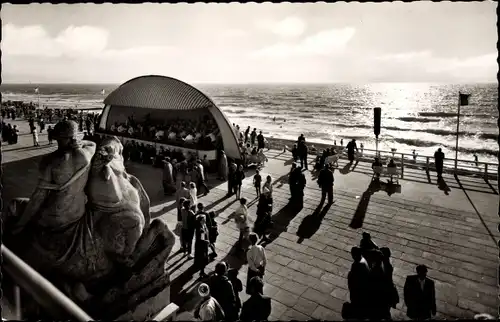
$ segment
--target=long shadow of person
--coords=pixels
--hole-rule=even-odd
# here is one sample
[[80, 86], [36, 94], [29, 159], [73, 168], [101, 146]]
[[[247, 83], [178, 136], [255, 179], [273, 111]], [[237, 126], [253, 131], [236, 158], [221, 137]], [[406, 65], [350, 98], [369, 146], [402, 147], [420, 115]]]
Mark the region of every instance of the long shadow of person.
[[449, 193], [451, 190], [444, 179], [441, 177], [442, 178], [438, 178], [438, 188], [443, 191], [445, 195], [449, 195]]
[[339, 172], [344, 175], [348, 174], [350, 171], [351, 165], [352, 167], [352, 162], [347, 163], [342, 169], [339, 169]]
[[378, 191], [382, 188], [381, 184], [379, 180], [372, 180], [366, 191], [363, 193], [359, 202], [349, 227], [354, 229], [358, 229], [362, 227], [366, 213], [371, 197], [374, 193]]
[[291, 201], [286, 205], [274, 215], [272, 216], [273, 226], [270, 233], [268, 237], [269, 240], [262, 242], [261, 245], [265, 246], [271, 243], [278, 238], [281, 233], [287, 231], [288, 226], [295, 216], [302, 210], [303, 206], [300, 202], [295, 202]]
[[297, 234], [299, 238], [298, 243], [300, 244], [305, 239], [309, 239], [317, 232], [321, 225], [322, 221], [326, 215], [332, 204], [328, 204], [321, 210], [321, 205], [317, 207], [313, 213], [305, 217], [302, 221], [298, 229]]

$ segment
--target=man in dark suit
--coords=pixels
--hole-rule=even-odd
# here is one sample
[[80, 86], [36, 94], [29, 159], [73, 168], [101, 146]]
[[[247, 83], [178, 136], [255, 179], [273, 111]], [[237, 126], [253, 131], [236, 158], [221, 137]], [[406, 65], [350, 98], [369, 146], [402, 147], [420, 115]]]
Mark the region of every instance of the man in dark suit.
[[434, 155], [435, 162], [435, 166], [438, 178], [441, 178], [443, 170], [443, 165], [445, 156], [441, 148], [438, 148]]
[[322, 191], [322, 196], [320, 204], [321, 205], [323, 204], [326, 198], [326, 194], [328, 194], [328, 204], [331, 204], [330, 205], [334, 202], [333, 197], [333, 193], [334, 177], [333, 173], [327, 163], [324, 167], [320, 172], [320, 173], [318, 177], [318, 185], [321, 187]]
[[369, 282], [370, 273], [370, 269], [367, 261], [363, 258], [361, 249], [358, 247], [352, 247], [351, 251], [351, 255], [354, 261], [348, 274], [348, 288], [349, 290], [353, 316], [350, 318], [358, 318], [362, 319], [367, 317], [369, 306], [370, 280]]
[[407, 316], [412, 319], [419, 320], [429, 319], [436, 314], [435, 284], [432, 280], [426, 277], [427, 273], [427, 267], [424, 265], [419, 265], [416, 267], [417, 275], [409, 276], [407, 278], [404, 287], [404, 298], [407, 309]]
[[240, 316], [240, 321], [267, 321], [271, 312], [271, 299], [268, 297], [263, 295], [263, 287], [264, 285], [262, 279], [257, 276], [252, 278], [249, 282], [249, 286], [251, 295], [249, 299], [243, 304], [242, 310]]

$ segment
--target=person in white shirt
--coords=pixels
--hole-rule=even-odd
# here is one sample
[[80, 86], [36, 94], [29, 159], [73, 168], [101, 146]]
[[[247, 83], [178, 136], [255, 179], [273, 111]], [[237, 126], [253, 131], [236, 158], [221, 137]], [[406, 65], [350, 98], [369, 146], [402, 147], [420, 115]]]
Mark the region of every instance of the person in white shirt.
[[176, 137], [176, 133], [174, 132], [170, 132], [168, 136], [169, 141], [170, 140], [174, 140]]
[[194, 182], [190, 182], [189, 185], [189, 191], [190, 197], [189, 195], [190, 204], [192, 205], [196, 205], [198, 204], [197, 195], [197, 190], [196, 185]]
[[158, 140], [162, 140], [164, 138], [164, 134], [165, 135], [163, 130], [158, 130], [155, 135], [156, 139]]
[[248, 286], [250, 285], [250, 281], [253, 277], [257, 276], [262, 278], [265, 272], [265, 268], [267, 264], [267, 260], [265, 250], [261, 245], [257, 245], [258, 239], [257, 235], [254, 233], [252, 233], [248, 236], [252, 246], [250, 248], [247, 253], [248, 270], [247, 277], [247, 286], [246, 290], [247, 294], [250, 294], [250, 290]]
[[248, 209], [246, 205], [247, 201], [246, 198], [240, 198], [240, 207], [235, 211], [234, 216], [236, 225], [240, 232], [238, 241], [239, 249], [244, 252], [243, 242], [248, 239], [248, 237], [250, 230], [248, 222]]
[[198, 294], [202, 297], [202, 301], [198, 308], [195, 311], [195, 318], [199, 319], [202, 321], [212, 321], [214, 322], [224, 320], [225, 315], [220, 305], [216, 299], [210, 295], [210, 287], [205, 283], [201, 283], [198, 288]]
[[134, 130], [132, 126], [131, 125], [128, 129], [128, 134], [132, 136], [134, 134]]
[[192, 142], [194, 138], [193, 135], [190, 134], [186, 136], [184, 140], [187, 142]]
[[121, 124], [118, 128], [118, 132], [120, 133], [124, 133], [126, 130], [124, 126], [122, 125]]

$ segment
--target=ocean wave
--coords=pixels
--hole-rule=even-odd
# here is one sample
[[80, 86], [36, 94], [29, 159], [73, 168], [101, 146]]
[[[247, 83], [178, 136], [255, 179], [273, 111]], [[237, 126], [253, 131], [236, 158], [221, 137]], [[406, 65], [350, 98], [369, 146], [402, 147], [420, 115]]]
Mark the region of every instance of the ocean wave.
[[[457, 113], [443, 112], [419, 112], [418, 114], [419, 116], [430, 117], [457, 117]], [[487, 118], [494, 117], [494, 115], [486, 113], [482, 113], [466, 114], [461, 113], [461, 116], [473, 117], [478, 118]]]
[[412, 117], [398, 117], [394, 119], [406, 122], [418, 122], [423, 123], [438, 122], [441, 120], [437, 119], [428, 118]]

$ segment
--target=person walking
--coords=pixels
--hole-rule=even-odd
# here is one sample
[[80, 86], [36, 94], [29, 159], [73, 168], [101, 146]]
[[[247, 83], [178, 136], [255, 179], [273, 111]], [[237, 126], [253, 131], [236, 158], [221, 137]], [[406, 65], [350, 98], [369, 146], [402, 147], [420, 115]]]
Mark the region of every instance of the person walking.
[[251, 145], [253, 146], [255, 145], [255, 141], [257, 136], [256, 128], [254, 128], [250, 135], [250, 137]]
[[442, 177], [443, 169], [443, 165], [445, 156], [441, 148], [438, 148], [434, 155], [436, 172], [437, 172], [437, 177], [440, 178]]
[[306, 179], [304, 174], [301, 170], [300, 168], [296, 168], [292, 174], [291, 175], [291, 183], [292, 199], [291, 197], [292, 202], [296, 202], [299, 206], [303, 206], [304, 191], [306, 184]]
[[326, 164], [322, 170], [320, 172], [318, 178], [318, 184], [320, 187], [322, 191], [322, 196], [320, 204], [322, 206], [326, 198], [327, 193], [328, 195], [328, 204], [330, 204], [334, 203], [333, 194], [334, 177], [333, 173], [328, 165]]
[[250, 243], [251, 241], [251, 246], [247, 253], [248, 271], [247, 276], [247, 288], [246, 290], [247, 294], [250, 294], [250, 290], [248, 287], [250, 285], [250, 281], [253, 277], [258, 276], [262, 278], [265, 272], [265, 268], [267, 264], [267, 260], [265, 250], [261, 245], [257, 245], [258, 239], [257, 235], [253, 232], [249, 237]]
[[427, 277], [428, 268], [424, 265], [418, 265], [416, 268], [417, 275], [407, 276], [404, 287], [404, 300], [407, 307], [407, 316], [413, 320], [422, 320], [429, 319], [436, 314], [435, 282]]
[[48, 136], [48, 140], [50, 146], [51, 145], [53, 144], [53, 130], [51, 126], [48, 126], [47, 132]]
[[271, 298], [263, 295], [264, 283], [260, 277], [253, 277], [249, 282], [247, 286], [250, 292], [250, 298], [243, 304], [240, 317], [241, 321], [249, 322], [254, 321], [267, 321], [271, 313], [272, 308], [271, 305], [272, 303]]

